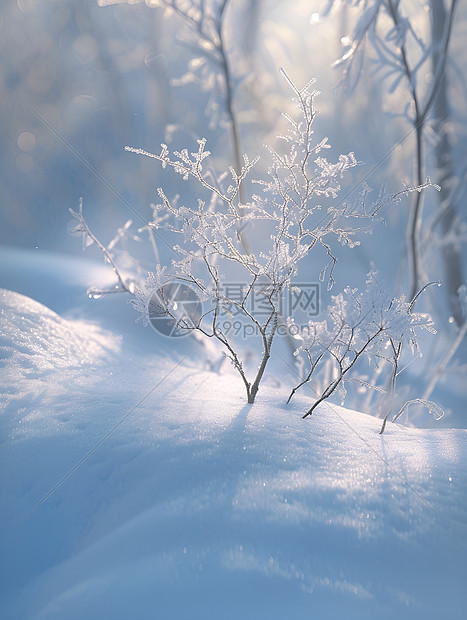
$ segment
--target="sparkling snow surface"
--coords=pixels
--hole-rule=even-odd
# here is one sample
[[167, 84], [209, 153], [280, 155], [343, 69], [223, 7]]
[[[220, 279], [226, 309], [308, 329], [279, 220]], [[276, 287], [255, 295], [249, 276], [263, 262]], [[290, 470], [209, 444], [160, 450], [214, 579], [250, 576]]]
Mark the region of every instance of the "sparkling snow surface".
[[311, 402], [304, 394], [285, 406], [287, 391], [265, 382], [254, 405], [246, 405], [242, 385], [229, 368], [221, 375], [208, 372], [192, 353], [196, 345], [189, 338], [177, 343], [175, 356], [139, 354], [116, 335], [81, 320], [66, 320], [27, 296], [2, 290], [0, 295], [1, 479], [0, 617], [7, 620], [242, 619], [460, 619], [466, 617], [467, 521], [467, 430], [420, 430], [389, 424], [384, 435], [379, 436], [380, 420], [325, 403], [307, 421], [300, 418]]

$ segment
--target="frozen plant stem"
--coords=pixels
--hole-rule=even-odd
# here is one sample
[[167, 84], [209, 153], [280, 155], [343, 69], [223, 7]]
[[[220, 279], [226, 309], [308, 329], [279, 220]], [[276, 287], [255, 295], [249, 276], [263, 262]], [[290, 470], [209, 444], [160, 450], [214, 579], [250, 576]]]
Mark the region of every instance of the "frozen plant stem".
[[[446, 97], [446, 79], [445, 72], [452, 33], [457, 0], [434, 0], [424, 8], [431, 9], [431, 41], [427, 42], [417, 33], [418, 25], [413, 18], [404, 14], [405, 4], [399, 0], [356, 0], [353, 4], [361, 6], [362, 14], [356, 24], [350, 48], [334, 65], [348, 64], [343, 76], [350, 77], [353, 64], [359, 66], [365, 51], [365, 41], [370, 42], [376, 54], [375, 65], [388, 76], [396, 76], [390, 88], [397, 89], [402, 79], [407, 83], [411, 106], [407, 107], [404, 115], [410, 124], [415, 135], [414, 170], [416, 185], [420, 186], [424, 178], [426, 137], [425, 132], [428, 117], [436, 107], [435, 124], [446, 123], [448, 115], [447, 105], [443, 115], [442, 110]], [[415, 195], [407, 224], [406, 237], [409, 277], [408, 288], [410, 297], [414, 296], [426, 280], [422, 262], [422, 239], [424, 198], [422, 193]], [[456, 304], [456, 291], [462, 280], [455, 253], [447, 251], [442, 259], [450, 264], [448, 280], [452, 281], [449, 291], [449, 304]], [[432, 75], [429, 86], [421, 75], [431, 57]], [[447, 237], [452, 227], [452, 219], [447, 216], [442, 228]], [[459, 321], [459, 311], [452, 313]], [[437, 150], [444, 148], [441, 139]], [[417, 22], [421, 12], [415, 12]], [[361, 73], [357, 69], [357, 82]], [[451, 214], [446, 209], [446, 216]]]
[[[233, 108], [233, 87], [231, 74], [224, 41], [224, 23], [226, 11], [229, 4], [229, 0], [224, 0], [220, 10], [219, 25], [219, 50], [221, 61], [222, 72], [224, 76], [226, 91], [226, 109], [231, 129], [231, 139], [235, 165], [237, 173], [241, 170], [241, 154], [242, 150], [240, 144], [240, 132]], [[243, 205], [246, 201], [246, 196], [244, 188], [241, 188], [240, 198]]]
[[[313, 405], [308, 412], [302, 416], [303, 419], [311, 415], [317, 406], [332, 395], [344, 379], [346, 374], [351, 370], [354, 365], [367, 348], [380, 334], [384, 329], [382, 326], [365, 344], [361, 349], [355, 352], [353, 359], [348, 365], [344, 366], [344, 360], [347, 354], [350, 349], [346, 351], [344, 355], [339, 359], [335, 356], [334, 356], [338, 366], [338, 375], [337, 379], [330, 383], [318, 400]], [[294, 393], [292, 392], [287, 403]]]
[[[393, 401], [394, 401], [396, 381], [399, 371], [399, 364], [402, 352], [402, 340], [395, 341], [391, 337], [390, 342], [390, 349], [392, 354], [390, 358], [393, 368], [390, 379], [390, 384], [386, 398], [386, 413], [384, 417], [380, 433], [383, 434], [389, 416], [392, 408]], [[419, 297], [423, 294], [426, 289], [435, 284], [441, 286], [441, 282], [430, 282], [420, 289], [412, 299], [407, 312], [411, 316], [413, 316], [413, 308]], [[416, 342], [413, 336], [411, 344], [414, 346]], [[398, 418], [401, 412], [395, 416], [394, 420]]]
[[[452, 0], [444, 35], [444, 40], [434, 41], [432, 45], [442, 51], [433, 55], [434, 63], [432, 85], [422, 105], [417, 92], [417, 81], [415, 73], [411, 68], [409, 64], [407, 48], [404, 40], [400, 47], [400, 57], [401, 67], [407, 79], [415, 111], [413, 121], [416, 137], [415, 170], [417, 186], [423, 182], [424, 174], [424, 154], [423, 150], [425, 121], [432, 111], [435, 102], [439, 94], [443, 80], [455, 9], [457, 0]], [[421, 287], [424, 278], [421, 261], [421, 235], [423, 219], [423, 193], [417, 193], [410, 216], [407, 231], [407, 242], [409, 257], [409, 265], [410, 277], [409, 294], [412, 299]], [[397, 31], [402, 32], [402, 28], [400, 24], [399, 1], [387, 0], [389, 12]], [[435, 0], [435, 4], [440, 1]]]
[[[226, 47], [225, 34], [227, 20], [226, 16], [231, 4], [230, 0], [223, 0], [217, 10], [212, 7], [213, 13], [202, 1], [200, 7], [196, 7], [194, 1], [183, 4], [175, 0], [161, 0], [163, 5], [173, 10], [199, 37], [201, 42], [206, 44], [206, 49], [201, 45], [199, 51], [214, 68], [223, 81], [225, 90], [224, 95], [225, 111], [229, 127], [231, 148], [233, 157], [233, 165], [238, 175], [242, 167], [242, 152], [240, 134], [240, 130], [234, 110], [234, 86]], [[246, 253], [251, 251], [245, 230], [238, 230], [237, 233]], [[240, 187], [240, 211], [247, 198], [244, 187]]]
[[[289, 404], [294, 395], [301, 387], [309, 382], [314, 371], [316, 367], [319, 363], [324, 353], [318, 356], [318, 357], [314, 362], [312, 359], [308, 351], [306, 351], [311, 367], [310, 370], [304, 379], [296, 386], [292, 390], [287, 400], [287, 404]], [[302, 416], [305, 417], [307, 416]]]
[[[433, 108], [433, 131], [437, 137], [434, 149], [438, 171], [438, 177], [437, 181], [441, 187], [441, 191], [439, 195], [439, 209], [442, 214], [439, 220], [443, 238], [447, 238], [451, 235], [455, 235], [459, 220], [459, 200], [455, 189], [466, 179], [457, 178], [453, 158], [452, 146], [448, 128], [452, 121], [452, 117], [448, 97], [448, 76], [444, 70], [439, 78], [439, 86]], [[442, 244], [442, 258], [444, 266], [444, 278], [449, 306], [458, 327], [461, 331], [465, 320], [459, 301], [458, 291], [465, 281], [464, 274], [461, 245], [451, 242]], [[455, 2], [448, 16], [444, 2], [437, 0], [431, 0], [431, 23], [433, 44], [432, 59], [432, 65], [434, 73], [442, 60], [443, 49], [442, 45], [446, 27], [450, 28], [454, 14]]]
[[71, 214], [78, 222], [70, 232], [74, 234], [82, 234], [83, 238], [83, 245], [86, 246], [89, 242], [97, 244], [96, 245], [104, 255], [105, 259], [111, 266], [117, 278], [117, 284], [112, 289], [98, 289], [92, 288], [87, 291], [90, 296], [101, 296], [105, 294], [122, 293], [131, 293], [131, 291], [124, 282], [118, 268], [109, 251], [92, 232], [87, 223], [82, 213], [83, 207], [83, 199], [80, 197], [79, 211], [75, 212], [70, 207], [69, 211]]
[[277, 312], [274, 317], [274, 326], [268, 338], [265, 333], [262, 334], [263, 346], [263, 357], [254, 381], [247, 391], [248, 401], [249, 404], [254, 403], [266, 366], [270, 358], [272, 342], [277, 328]]
[[387, 421], [391, 411], [391, 406], [393, 402], [395, 393], [395, 388], [399, 365], [400, 358], [402, 350], [402, 342], [395, 343], [392, 339], [390, 345], [392, 353], [392, 359], [393, 369], [390, 378], [390, 383], [386, 399], [386, 414], [383, 420], [382, 426], [379, 434], [383, 434], [386, 426]]
[[438, 381], [445, 371], [450, 361], [453, 357], [466, 336], [467, 334], [467, 320], [462, 325], [458, 330], [451, 344], [441, 358], [433, 373], [429, 383], [423, 395], [423, 399], [426, 400], [430, 397]]
[[[231, 140], [234, 159], [234, 165], [237, 175], [240, 171], [242, 166], [241, 161], [241, 152], [242, 154], [240, 135], [240, 131], [233, 108], [233, 84], [228, 60], [225, 47], [223, 28], [226, 10], [230, 0], [224, 0], [220, 10], [219, 25], [219, 51], [220, 55], [222, 72], [224, 77], [226, 92], [226, 111], [228, 116], [231, 133]], [[239, 230], [238, 234], [243, 247], [246, 253], [250, 253], [251, 250], [245, 230]], [[241, 214], [243, 209], [242, 205], [246, 203], [247, 199], [244, 186], [242, 184], [239, 195], [241, 204], [239, 208]]]
[[[420, 244], [420, 236], [422, 224], [423, 208], [423, 194], [419, 191], [416, 195], [409, 219], [407, 231], [407, 242], [409, 257], [409, 270], [411, 277], [409, 288], [412, 299], [419, 289], [422, 278]], [[424, 122], [427, 115], [427, 110], [422, 115], [416, 87], [416, 80], [410, 68], [405, 43], [400, 48], [401, 63], [407, 79], [415, 111], [413, 123], [416, 135], [416, 145], [415, 166], [416, 182], [418, 186], [423, 182], [424, 174], [423, 137]], [[400, 30], [398, 7], [395, 8], [393, 0], [388, 0], [388, 8], [396, 29]]]

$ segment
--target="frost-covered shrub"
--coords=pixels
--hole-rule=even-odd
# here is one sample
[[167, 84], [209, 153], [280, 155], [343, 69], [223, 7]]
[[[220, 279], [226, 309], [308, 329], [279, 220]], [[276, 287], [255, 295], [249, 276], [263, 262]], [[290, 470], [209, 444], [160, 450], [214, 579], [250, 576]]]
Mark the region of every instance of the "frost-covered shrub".
[[[158, 295], [159, 311], [179, 322], [179, 329], [199, 332], [220, 342], [244, 383], [249, 403], [253, 403], [272, 352], [272, 347], [281, 319], [281, 298], [286, 291], [293, 290], [295, 277], [303, 258], [313, 253], [316, 271], [311, 277], [327, 282], [328, 289], [332, 288], [337, 261], [336, 250], [338, 245], [353, 247], [359, 244], [361, 235], [370, 232], [383, 206], [396, 203], [409, 191], [421, 191], [430, 181], [416, 188], [407, 188], [395, 195], [380, 193], [375, 202], [371, 201], [369, 188], [365, 187], [354, 204], [338, 200], [343, 175], [358, 164], [354, 154], [340, 155], [334, 163], [329, 161], [321, 152], [330, 148], [326, 138], [315, 140], [313, 128], [316, 112], [314, 101], [319, 92], [311, 89], [312, 81], [299, 91], [283, 71], [284, 76], [294, 93], [298, 118], [284, 115], [289, 129], [281, 137], [284, 149], [267, 148], [270, 161], [267, 179], [253, 181], [263, 189], [262, 194], [251, 193], [247, 201], [242, 200], [242, 189], [256, 162], [244, 155], [241, 170], [231, 168], [222, 174], [213, 174], [206, 164], [210, 155], [204, 139], [197, 140], [197, 149], [191, 153], [186, 149], [172, 153], [164, 143], [158, 155], [137, 148], [126, 147], [127, 151], [157, 159], [164, 168], [172, 168], [184, 181], [195, 180], [203, 197], [194, 197], [189, 204], [180, 204], [178, 199], [169, 199], [162, 188], [157, 189], [160, 202], [153, 206], [153, 217], [146, 230], [178, 235], [181, 240], [174, 248], [178, 256], [170, 266], [158, 264], [144, 285], [125, 282], [119, 273], [112, 255], [91, 233], [81, 212], [72, 214], [79, 221], [76, 230], [98, 244], [115, 270], [118, 280], [117, 290], [134, 294], [133, 306], [147, 319], [154, 296]], [[254, 329], [259, 341], [259, 365], [253, 377], [248, 377], [240, 347], [234, 335], [224, 329], [223, 319], [234, 314]], [[203, 301], [203, 311], [195, 320], [176, 316], [173, 305], [161, 292], [167, 286], [177, 282], [191, 285]], [[349, 326], [358, 320], [358, 304], [366, 303], [370, 312], [371, 300], [360, 299], [350, 291], [335, 299], [335, 321], [337, 326], [341, 314]], [[341, 360], [343, 375], [347, 364], [344, 356], [320, 333], [319, 343], [325, 355], [330, 354]], [[255, 247], [248, 251], [242, 241], [242, 230], [254, 230]], [[226, 283], [232, 277], [243, 283], [241, 296], [231, 294]], [[251, 309], [251, 298], [259, 294], [262, 301], [261, 315]], [[351, 348], [365, 345], [363, 336], [356, 342], [348, 342]], [[403, 301], [399, 300], [386, 313], [393, 314]]]
[[[336, 392], [343, 404], [346, 394], [345, 381], [356, 381], [365, 386], [386, 393], [384, 419], [382, 433], [391, 410], [402, 353], [407, 347], [412, 356], [419, 354], [418, 331], [425, 330], [436, 333], [430, 314], [413, 312], [414, 305], [421, 292], [409, 303], [402, 294], [399, 298], [391, 298], [379, 283], [376, 271], [372, 270], [368, 275], [367, 286], [363, 292], [348, 287], [341, 293], [333, 297], [333, 301], [328, 310], [328, 318], [319, 322], [310, 321], [308, 330], [302, 333], [302, 342], [295, 354], [304, 352], [309, 360], [309, 370], [303, 381], [293, 389], [289, 397], [289, 401], [297, 390], [312, 380], [314, 374], [322, 365], [330, 360], [333, 367], [332, 379], [318, 394], [313, 406], [307, 411], [303, 417], [311, 415], [317, 406]], [[362, 379], [362, 374], [358, 367], [358, 362], [362, 357], [366, 357], [370, 365], [376, 366], [388, 362], [392, 369], [384, 386], [377, 386]], [[418, 399], [417, 402], [426, 406], [439, 417], [439, 408], [432, 403]], [[403, 408], [393, 419], [397, 419], [410, 403], [406, 403]], [[293, 318], [288, 321], [293, 324]]]

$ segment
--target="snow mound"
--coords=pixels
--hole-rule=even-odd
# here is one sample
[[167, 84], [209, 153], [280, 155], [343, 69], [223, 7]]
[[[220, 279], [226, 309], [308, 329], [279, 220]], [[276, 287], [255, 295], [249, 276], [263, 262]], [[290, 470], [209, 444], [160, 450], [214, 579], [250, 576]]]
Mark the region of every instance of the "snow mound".
[[48, 421], [56, 418], [61, 407], [60, 403], [73, 399], [73, 394], [92, 389], [101, 379], [95, 369], [116, 362], [120, 348], [120, 338], [84, 321], [67, 321], [45, 306], [16, 292], [0, 289], [0, 383], [2, 387], [2, 397], [0, 405], [5, 440], [10, 429], [17, 436], [21, 427], [17, 425], [28, 419]]
[[461, 620], [467, 601], [464, 584], [467, 532], [467, 431], [407, 429], [390, 423], [384, 435], [379, 435], [380, 420], [324, 403], [307, 421], [300, 417], [310, 404], [303, 395], [285, 406], [283, 390], [264, 385], [254, 405], [247, 405], [237, 376], [213, 374], [159, 357], [130, 359], [119, 354], [111, 335], [84, 331], [30, 299], [3, 291], [2, 336], [6, 351], [1, 370], [10, 399], [0, 418], [2, 435], [0, 481], [2, 492], [0, 557], [6, 570], [0, 575], [0, 616], [9, 620], [116, 620], [166, 618], [177, 620], [241, 620], [316, 618], [427, 620], [442, 618]]
[[65, 320], [43, 305], [16, 292], [0, 289], [0, 344], [3, 360], [13, 356], [18, 365], [27, 368], [32, 367], [46, 371], [55, 368], [69, 368], [78, 365], [93, 364], [105, 358], [109, 351], [118, 351], [118, 344], [110, 335], [106, 335], [96, 327], [82, 322]]

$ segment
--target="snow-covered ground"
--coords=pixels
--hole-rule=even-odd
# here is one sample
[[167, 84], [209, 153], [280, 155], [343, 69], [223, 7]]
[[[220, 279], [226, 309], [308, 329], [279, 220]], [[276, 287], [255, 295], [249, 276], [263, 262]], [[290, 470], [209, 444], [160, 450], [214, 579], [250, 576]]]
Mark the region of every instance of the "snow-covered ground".
[[28, 294], [0, 291], [1, 479], [0, 617], [8, 620], [247, 619], [462, 619], [467, 615], [467, 480], [467, 430], [456, 429], [422, 430], [390, 424], [383, 436], [379, 435], [380, 422], [373, 417], [325, 403], [307, 421], [300, 418], [311, 402], [304, 393], [285, 406], [287, 391], [271, 379], [264, 384], [254, 405], [246, 405], [242, 384], [227, 366], [221, 374], [208, 371], [200, 345], [188, 339], [166, 340], [132, 323], [133, 311], [121, 300], [87, 301], [83, 283], [102, 276], [98, 269], [84, 275], [74, 263], [41, 256], [36, 265], [23, 253], [0, 254], [0, 286]]

